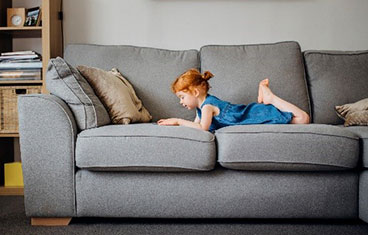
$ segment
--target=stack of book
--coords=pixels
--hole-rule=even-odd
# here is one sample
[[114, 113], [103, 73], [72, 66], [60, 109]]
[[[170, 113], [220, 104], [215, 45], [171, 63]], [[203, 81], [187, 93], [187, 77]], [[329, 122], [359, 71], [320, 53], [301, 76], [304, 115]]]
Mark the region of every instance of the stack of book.
[[16, 52], [9, 52], [1, 53], [0, 58], [0, 81], [8, 80], [41, 80], [42, 61], [41, 56], [37, 53], [33, 51], [18, 51]]

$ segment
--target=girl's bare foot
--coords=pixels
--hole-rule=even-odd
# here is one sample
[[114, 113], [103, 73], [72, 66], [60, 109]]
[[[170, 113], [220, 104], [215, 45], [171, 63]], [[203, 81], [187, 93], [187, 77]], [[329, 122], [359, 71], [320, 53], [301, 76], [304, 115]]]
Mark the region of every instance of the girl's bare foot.
[[273, 104], [274, 95], [270, 89], [268, 85], [269, 85], [269, 83], [268, 79], [264, 79], [266, 80], [261, 81], [260, 86], [260, 93], [262, 98], [262, 102], [265, 104]]
[[258, 103], [262, 103], [264, 102], [263, 98], [264, 100], [263, 95], [264, 95], [263, 92], [264, 94], [262, 87], [263, 86], [264, 86], [268, 87], [269, 85], [269, 79], [267, 78], [263, 80], [259, 83], [258, 101]]

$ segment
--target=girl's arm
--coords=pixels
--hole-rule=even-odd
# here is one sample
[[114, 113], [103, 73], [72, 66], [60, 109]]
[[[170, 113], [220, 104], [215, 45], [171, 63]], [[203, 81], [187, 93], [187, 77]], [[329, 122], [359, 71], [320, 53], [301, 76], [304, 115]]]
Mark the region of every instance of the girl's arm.
[[212, 118], [214, 114], [214, 107], [211, 105], [205, 105], [202, 109], [202, 116], [200, 122], [198, 123], [182, 119], [177, 118], [163, 119], [159, 120], [158, 123], [160, 125], [174, 125], [185, 126], [199, 129], [203, 130], [208, 131], [212, 121]]
[[194, 121], [196, 123], [200, 123], [200, 120], [197, 113]]

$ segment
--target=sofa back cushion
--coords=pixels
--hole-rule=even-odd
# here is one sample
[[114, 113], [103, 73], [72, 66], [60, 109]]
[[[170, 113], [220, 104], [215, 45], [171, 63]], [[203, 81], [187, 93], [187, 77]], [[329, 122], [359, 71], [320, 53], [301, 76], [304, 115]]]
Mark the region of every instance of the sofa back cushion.
[[233, 46], [227, 45], [211, 45], [202, 47], [200, 51], [201, 59], [201, 72], [208, 70], [215, 75], [210, 81], [211, 88], [209, 92], [222, 99], [235, 103], [243, 103], [245, 104], [257, 101], [259, 81], [267, 77], [270, 79], [270, 87], [275, 94], [288, 101], [296, 105], [308, 113], [310, 113], [310, 108], [304, 72], [304, 68], [302, 54], [298, 42], [281, 42], [272, 44], [242, 45], [237, 45]]
[[336, 124], [342, 124], [343, 120], [338, 117], [335, 111], [335, 106], [337, 106], [355, 102], [368, 97], [368, 51], [309, 51], [305, 51], [304, 54], [307, 77], [310, 91], [312, 109], [313, 123]]
[[190, 68], [199, 68], [199, 59], [197, 50], [193, 50], [177, 51], [142, 47], [130, 46], [104, 45], [72, 44], [66, 47], [64, 58], [71, 64], [75, 66], [82, 65], [108, 70], [112, 68], [117, 68], [125, 78], [129, 80], [134, 88], [138, 96], [152, 116], [152, 121], [156, 121], [162, 118], [175, 117], [190, 119], [194, 119], [195, 115], [194, 111], [190, 112], [181, 106], [177, 97], [171, 91], [170, 87], [172, 82], [181, 74]]

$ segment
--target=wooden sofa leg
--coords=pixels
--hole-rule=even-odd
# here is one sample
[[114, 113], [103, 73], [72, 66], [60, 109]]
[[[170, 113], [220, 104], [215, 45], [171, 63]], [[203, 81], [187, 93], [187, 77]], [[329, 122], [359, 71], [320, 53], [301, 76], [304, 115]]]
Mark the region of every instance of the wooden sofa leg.
[[34, 217], [32, 218], [31, 219], [31, 225], [34, 226], [68, 226], [72, 218], [71, 217], [65, 218], [46, 218]]

